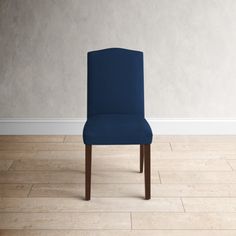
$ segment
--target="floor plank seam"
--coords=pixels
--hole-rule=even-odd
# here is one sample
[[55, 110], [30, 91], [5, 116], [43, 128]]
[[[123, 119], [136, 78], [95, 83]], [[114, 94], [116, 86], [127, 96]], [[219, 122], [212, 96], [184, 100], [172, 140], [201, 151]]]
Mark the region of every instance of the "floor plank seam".
[[[0, 184], [13, 184], [11, 185], [18, 184], [84, 184], [84, 182], [24, 182], [26, 181], [20, 182], [14, 182], [11, 181], [7, 182], [0, 182]], [[215, 184], [219, 184], [216, 182], [178, 182], [180, 183], [172, 182], [166, 182], [162, 183], [158, 182], [154, 182], [153, 184], [171, 185], [179, 185], [179, 184], [183, 185], [200, 184], [204, 185]], [[92, 182], [92, 184], [119, 184], [123, 185], [132, 184], [143, 184], [143, 182], [138, 182], [140, 183], [135, 182], [131, 183], [117, 182], [104, 183], [100, 182]], [[231, 184], [236, 184], [236, 180], [235, 182], [221, 182], [220, 184], [224, 185]]]
[[181, 196], [180, 200], [182, 204], [183, 210], [185, 213], [186, 211], [186, 209], [185, 209], [182, 197]]
[[161, 176], [160, 175], [160, 171], [158, 169], [158, 173], [160, 184], [162, 184]]
[[232, 171], [230, 170], [218, 170], [220, 171], [214, 170], [200, 170], [202, 171], [196, 170], [159, 170], [160, 172], [165, 173], [165, 172], [170, 173], [170, 172], [175, 173], [187, 172], [187, 173], [191, 172], [195, 173], [193, 172], [198, 173], [232, 173]]
[[225, 159], [227, 160], [225, 160], [228, 165], [229, 165], [232, 171], [234, 171], [234, 169], [230, 163], [229, 160]]
[[[216, 231], [215, 229], [133, 229], [136, 231], [173, 231], [171, 230], [176, 231]], [[217, 231], [232, 231], [236, 231], [236, 229], [217, 229]], [[121, 230], [123, 230], [122, 228]]]
[[[66, 231], [81, 231], [85, 232], [92, 231], [96, 232], [103, 231], [130, 231], [130, 229], [126, 228], [121, 229], [107, 228], [72, 228], [53, 228], [41, 228], [37, 227], [33, 228], [32, 227], [22, 226], [24, 227], [12, 228], [2, 228], [0, 227], [0, 233], [2, 233], [1, 231], [11, 231], [9, 230], [17, 231], [21, 231], [25, 233], [26, 230], [26, 232], [31, 231]], [[25, 234], [19, 234], [21, 235], [28, 236]], [[146, 229], [145, 231], [147, 231]], [[16, 235], [18, 235], [17, 233]], [[38, 235], [37, 233], [36, 235]], [[135, 230], [136, 232], [136, 229]]]
[[[132, 232], [136, 233], [140, 232], [145, 233], [150, 233], [154, 232], [158, 234], [155, 235], [159, 235], [158, 233], [166, 232], [168, 235], [172, 235], [172, 232], [193, 232], [193, 233], [197, 232], [201, 233], [206, 232], [212, 232], [214, 233], [218, 231], [221, 232], [232, 232], [236, 233], [236, 229], [185, 229], [165, 229], [167, 228], [161, 229], [132, 229], [134, 230], [126, 229], [103, 229], [91, 228], [85, 229], [81, 228], [73, 229], [64, 228], [60, 229], [56, 228], [47, 228], [49, 229], [43, 228], [33, 228], [35, 229], [29, 228], [18, 228], [14, 229], [10, 228], [0, 228], [0, 230], [4, 233], [8, 231], [10, 232], [10, 235], [24, 235], [22, 234], [17, 234], [18, 232], [19, 231], [22, 233], [26, 233], [31, 232], [29, 233], [36, 232], [49, 232], [55, 233], [52, 231], [59, 232], [67, 231], [70, 232], [74, 232], [79, 233], [76, 235], [80, 235], [79, 232], [84, 233], [107, 232], [111, 233], [115, 232], [122, 233], [126, 232], [128, 233]], [[16, 231], [17, 233], [15, 234], [11, 234], [11, 231], [14, 232]], [[87, 234], [90, 235], [95, 235], [93, 234]], [[67, 235], [66, 233], [63, 235]], [[168, 233], [171, 232], [171, 234]], [[54, 235], [56, 234], [51, 234]], [[202, 234], [197, 234], [200, 235]]]
[[133, 227], [132, 216], [132, 212], [130, 212], [130, 217], [131, 229], [132, 231]]
[[[236, 196], [152, 196], [153, 201], [154, 200], [167, 199], [179, 199], [181, 198], [186, 199], [184, 198], [193, 199], [200, 199], [204, 198], [209, 199], [213, 199], [217, 198], [222, 199], [227, 198], [236, 199]], [[96, 196], [96, 195], [92, 198], [95, 199], [116, 199], [134, 199], [134, 196]], [[67, 196], [69, 197], [63, 196], [51, 196], [53, 197], [45, 196], [46, 197], [38, 196], [30, 197], [31, 198], [46, 198], [53, 199], [51, 198], [62, 199], [74, 199], [77, 197], [71, 196]], [[24, 199], [25, 198], [27, 199], [28, 197], [1, 197], [1, 199], [14, 198]], [[139, 195], [140, 199], [143, 199], [143, 197]], [[78, 200], [82, 200], [79, 197], [78, 195]], [[136, 198], [138, 197], [137, 195]]]
[[29, 191], [27, 195], [27, 198], [29, 198], [32, 190], [33, 189], [33, 185], [35, 184], [31, 184]]
[[10, 171], [12, 167], [14, 164], [15, 160], [12, 160], [12, 162], [9, 167], [8, 167], [6, 171]]
[[[183, 196], [164, 196], [158, 197], [152, 196], [152, 199], [164, 199], [168, 198], [173, 199], [179, 199], [180, 197], [189, 199], [196, 198], [203, 198], [208, 199], [215, 198], [219, 199], [226, 198], [232, 199], [236, 198], [236, 195], [232, 196], [199, 196], [201, 195], [195, 196], [187, 196], [181, 195]], [[115, 199], [119, 198], [120, 199], [128, 199], [136, 197], [137, 196], [130, 196], [132, 197], [124, 196], [105, 196], [107, 195], [102, 196], [98, 196], [94, 195], [93, 199], [107, 199], [107, 198], [111, 199], [115, 198]], [[30, 196], [31, 194], [29, 196], [29, 198], [34, 198], [32, 199], [39, 198], [50, 198], [48, 199], [54, 198], [58, 199], [62, 198], [69, 199], [75, 196], [61, 196], [63, 197], [57, 196], [48, 196], [42, 195], [34, 196]], [[1, 197], [4, 198], [16, 198], [14, 197]], [[24, 197], [19, 197], [22, 198]], [[17, 198], [19, 198], [18, 196]]]
[[121, 214], [126, 214], [131, 216], [129, 218], [132, 219], [132, 226], [133, 224], [133, 218], [132, 214], [134, 213], [155, 214], [181, 214], [181, 215], [186, 214], [197, 214], [195, 215], [204, 214], [219, 214], [232, 215], [236, 215], [236, 212], [221, 212], [217, 211], [207, 212], [201, 211], [197, 212], [191, 211], [187, 211], [185, 212], [181, 210], [175, 211], [160, 211], [134, 210], [130, 212], [130, 211], [105, 210], [96, 210], [84, 211], [86, 210], [80, 211], [63, 211], [59, 210], [49, 211], [29, 211], [6, 211], [0, 210], [0, 215], [15, 214], [40, 214], [51, 215], [56, 214], [63, 215], [70, 214], [74, 215], [79, 214], [92, 214], [90, 215], [97, 214]]
[[[55, 170], [46, 169], [48, 170], [26, 169], [20, 169], [14, 170], [16, 169], [11, 169], [7, 168], [9, 169], [0, 171], [1, 172], [7, 171], [12, 172], [23, 172], [27, 171], [32, 172], [53, 172], [57, 173], [74, 172], [81, 173], [83, 174], [82, 170], [77, 169], [65, 170], [59, 170], [53, 169]], [[228, 172], [230, 173], [236, 171], [233, 169], [231, 169], [227, 171], [223, 171], [217, 170], [219, 171], [202, 170], [193, 170], [195, 171], [189, 170], [170, 170], [171, 171], [159, 169], [155, 169], [154, 171], [163, 172], [196, 172], [198, 171], [198, 173], [214, 172], [223, 173]], [[106, 172], [107, 171], [97, 171], [95, 174], [99, 173], [98, 174]], [[134, 172], [130, 171], [132, 172], [127, 172], [131, 174]], [[119, 172], [122, 173], [128, 173], [126, 172]], [[117, 169], [113, 171], [117, 171], [119, 169]], [[109, 173], [108, 170], [107, 172]]]

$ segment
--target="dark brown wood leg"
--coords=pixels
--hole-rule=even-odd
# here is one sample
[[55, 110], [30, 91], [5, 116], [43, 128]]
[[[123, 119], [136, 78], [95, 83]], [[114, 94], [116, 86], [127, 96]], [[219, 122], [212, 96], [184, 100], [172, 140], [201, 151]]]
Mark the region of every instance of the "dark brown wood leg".
[[143, 166], [144, 152], [144, 145], [142, 144], [140, 144], [140, 173], [143, 173]]
[[144, 147], [144, 153], [145, 151], [144, 160], [144, 166], [145, 170], [144, 168], [145, 184], [145, 199], [147, 199], [147, 200], [151, 198], [151, 164], [150, 151], [151, 145], [149, 144], [145, 144]]
[[85, 148], [85, 164], [86, 168], [85, 173], [86, 171], [85, 176], [85, 200], [90, 200], [91, 190], [91, 172], [92, 156], [92, 145], [86, 145]]

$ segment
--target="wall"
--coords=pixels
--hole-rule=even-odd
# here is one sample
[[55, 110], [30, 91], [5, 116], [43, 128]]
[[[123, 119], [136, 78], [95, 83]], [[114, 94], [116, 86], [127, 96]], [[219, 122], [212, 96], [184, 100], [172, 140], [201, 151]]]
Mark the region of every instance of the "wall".
[[86, 55], [87, 51], [109, 47], [122, 47], [145, 51], [145, 78], [146, 116], [152, 118], [174, 118], [232, 119], [236, 117], [236, 65], [236, 1], [230, 0], [124, 0], [0, 0], [0, 118], [86, 118]]

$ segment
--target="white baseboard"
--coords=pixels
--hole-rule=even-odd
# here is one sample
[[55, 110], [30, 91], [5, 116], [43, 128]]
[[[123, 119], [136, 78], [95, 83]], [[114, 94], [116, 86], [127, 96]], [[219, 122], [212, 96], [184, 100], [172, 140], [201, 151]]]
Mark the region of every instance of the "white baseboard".
[[[154, 134], [165, 135], [236, 135], [236, 119], [194, 119], [161, 119], [151, 118], [146, 120], [148, 120], [152, 128]], [[0, 119], [0, 135], [81, 135], [85, 121], [85, 119]]]
[[149, 122], [153, 130], [154, 135], [155, 134], [164, 135], [236, 135], [236, 119], [148, 119]]
[[85, 122], [85, 119], [0, 119], [0, 135], [78, 135], [82, 134], [83, 127]]

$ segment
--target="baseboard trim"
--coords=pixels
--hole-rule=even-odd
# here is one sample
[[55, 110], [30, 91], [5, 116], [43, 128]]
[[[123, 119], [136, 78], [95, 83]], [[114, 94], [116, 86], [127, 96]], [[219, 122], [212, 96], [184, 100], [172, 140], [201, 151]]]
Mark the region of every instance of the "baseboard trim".
[[236, 119], [148, 119], [149, 122], [153, 130], [154, 134], [167, 135], [236, 135]]
[[[236, 119], [161, 119], [151, 118], [146, 120], [148, 120], [152, 128], [154, 134], [165, 135], [236, 135]], [[0, 135], [81, 135], [85, 121], [85, 119], [0, 119]]]
[[85, 121], [85, 119], [0, 119], [0, 135], [78, 135], [82, 134], [83, 128]]

